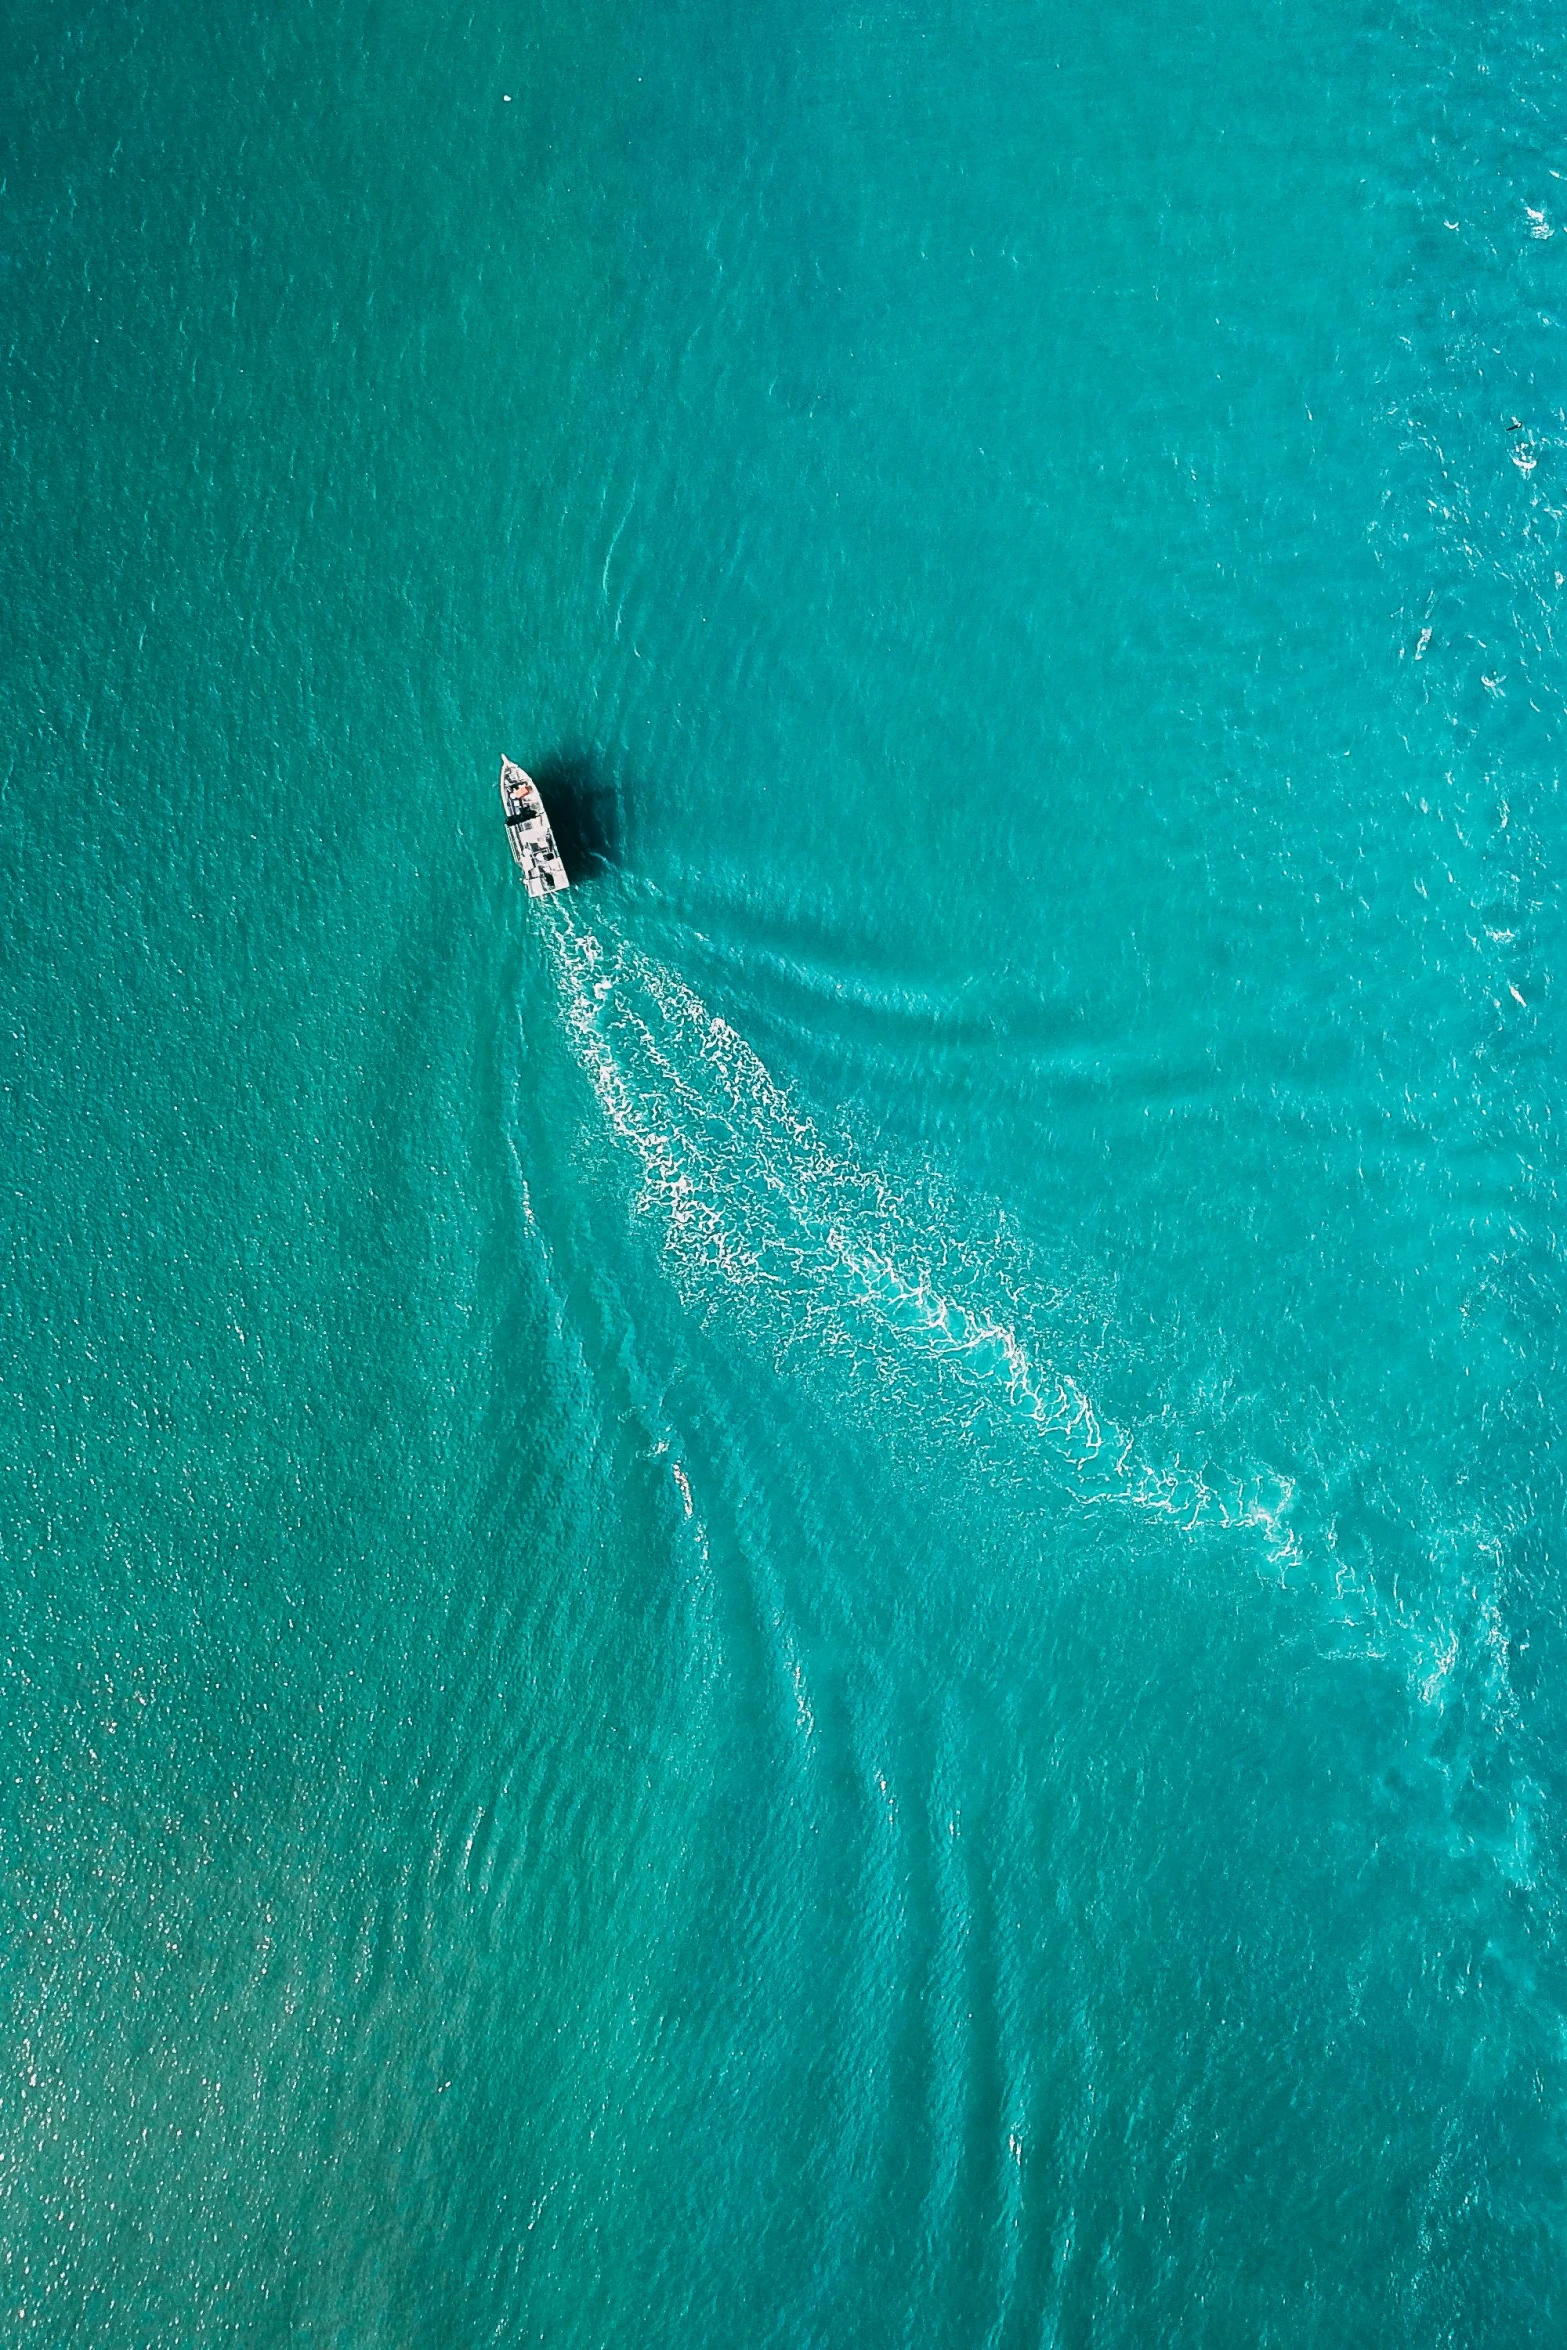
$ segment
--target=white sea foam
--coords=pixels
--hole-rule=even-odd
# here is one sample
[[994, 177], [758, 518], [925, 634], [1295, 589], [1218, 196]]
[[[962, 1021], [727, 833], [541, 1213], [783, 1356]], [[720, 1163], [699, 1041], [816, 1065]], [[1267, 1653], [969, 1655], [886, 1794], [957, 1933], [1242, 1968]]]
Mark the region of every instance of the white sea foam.
[[1099, 1411], [1077, 1366], [1057, 1362], [1049, 1328], [1031, 1326], [1020, 1295], [996, 1297], [997, 1269], [939, 1213], [918, 1214], [881, 1174], [829, 1144], [776, 1083], [756, 1052], [678, 976], [626, 940], [604, 940], [563, 920], [549, 932], [568, 1034], [611, 1128], [633, 1155], [642, 1179], [636, 1208], [661, 1226], [665, 1262], [691, 1308], [713, 1315], [729, 1300], [750, 1332], [782, 1358], [849, 1355], [879, 1407], [897, 1409], [914, 1364], [938, 1369], [967, 1434], [983, 1443], [1019, 1426], [1039, 1439], [1038, 1459], [1085, 1503], [1120, 1503], [1165, 1514], [1187, 1527], [1250, 1527], [1281, 1572], [1296, 1558], [1288, 1479], [1262, 1473], [1239, 1479], [1147, 1459], [1133, 1435]]

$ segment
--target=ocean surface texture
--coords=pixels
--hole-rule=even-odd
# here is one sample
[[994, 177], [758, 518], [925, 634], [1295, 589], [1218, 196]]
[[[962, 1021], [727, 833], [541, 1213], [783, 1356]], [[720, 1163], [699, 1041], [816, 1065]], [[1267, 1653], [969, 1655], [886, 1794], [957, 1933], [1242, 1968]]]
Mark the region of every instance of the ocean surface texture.
[[[1567, 66], [1560, 12], [1528, 0], [649, 0], [13, 0], [0, 23], [0, 1083], [0, 2340], [40, 2350], [1515, 2350], [1567, 2340], [1567, 1789], [1561, 1071], [1567, 566]], [[507, 859], [495, 779], [503, 749], [540, 778], [580, 886], [534, 906]]]

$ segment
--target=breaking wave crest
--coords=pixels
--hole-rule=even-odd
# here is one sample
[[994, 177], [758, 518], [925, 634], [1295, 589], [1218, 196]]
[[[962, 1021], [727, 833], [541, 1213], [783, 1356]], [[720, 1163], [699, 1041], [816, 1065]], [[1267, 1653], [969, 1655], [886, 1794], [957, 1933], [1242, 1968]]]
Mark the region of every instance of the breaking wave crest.
[[624, 940], [607, 942], [566, 922], [549, 932], [567, 1033], [609, 1123], [640, 1169], [637, 1210], [661, 1227], [665, 1262], [687, 1306], [712, 1316], [729, 1300], [781, 1363], [803, 1354], [850, 1358], [858, 1383], [895, 1412], [902, 1383], [914, 1363], [938, 1372], [966, 1436], [993, 1456], [1006, 1431], [1026, 1431], [1054, 1480], [1088, 1503], [1119, 1503], [1166, 1514], [1186, 1527], [1253, 1528], [1281, 1571], [1296, 1557], [1288, 1480], [1267, 1475], [1228, 1478], [1144, 1458], [1134, 1437], [1097, 1409], [1080, 1373], [1055, 1360], [1050, 1306], [1032, 1308], [1020, 1291], [1000, 1307], [982, 1292], [998, 1265], [954, 1232], [952, 1216], [917, 1215], [882, 1174], [826, 1143], [743, 1038], [672, 971]]

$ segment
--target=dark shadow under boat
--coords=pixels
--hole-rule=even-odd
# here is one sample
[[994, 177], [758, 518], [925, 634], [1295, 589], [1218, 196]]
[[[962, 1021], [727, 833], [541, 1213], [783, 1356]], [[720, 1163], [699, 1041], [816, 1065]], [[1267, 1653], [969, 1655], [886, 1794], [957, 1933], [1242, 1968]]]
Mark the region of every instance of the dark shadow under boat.
[[571, 884], [576, 887], [622, 864], [623, 830], [620, 792], [592, 754], [572, 751], [544, 758], [531, 772], [547, 810], [553, 834]]

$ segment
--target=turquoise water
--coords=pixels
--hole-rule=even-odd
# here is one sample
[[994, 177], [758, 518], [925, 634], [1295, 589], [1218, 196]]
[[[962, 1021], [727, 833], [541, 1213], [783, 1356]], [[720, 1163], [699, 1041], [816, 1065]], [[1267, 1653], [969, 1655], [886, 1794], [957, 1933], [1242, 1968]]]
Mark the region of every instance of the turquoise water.
[[[1567, 1720], [1556, 970], [1561, 950], [1567, 97], [1554, 18], [1527, 4], [819, 6], [104, 6], [19, 0], [4, 20], [3, 313], [4, 1368], [0, 2303], [19, 2347], [736, 2345], [1521, 2345], [1567, 2329]], [[510, 871], [494, 787], [503, 748], [545, 781], [583, 883], [536, 909]]]

